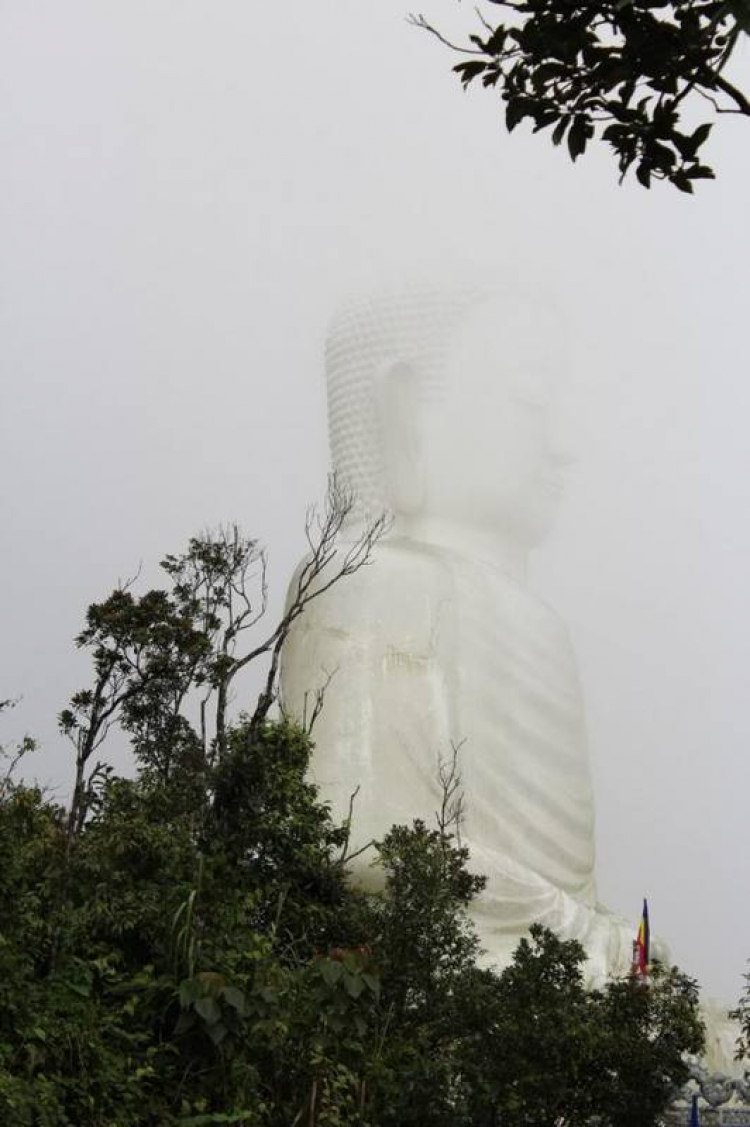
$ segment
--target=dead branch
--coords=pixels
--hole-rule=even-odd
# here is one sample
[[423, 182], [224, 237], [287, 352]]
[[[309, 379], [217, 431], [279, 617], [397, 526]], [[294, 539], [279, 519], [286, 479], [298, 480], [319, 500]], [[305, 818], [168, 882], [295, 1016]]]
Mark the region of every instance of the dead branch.
[[323, 670], [326, 674], [326, 678], [324, 682], [315, 692], [315, 698], [312, 711], [308, 721], [307, 714], [308, 694], [306, 693], [304, 699], [302, 726], [307, 735], [311, 736], [316, 722], [322, 710], [328, 688], [339, 670], [338, 666], [330, 672]]
[[344, 823], [345, 831], [345, 837], [339, 859], [339, 863], [343, 864], [346, 860], [348, 855], [348, 847], [350, 839], [354, 807], [360, 788], [359, 783], [350, 796], [348, 807], [348, 813]]
[[465, 742], [464, 740], [457, 744], [451, 741], [451, 757], [447, 760], [440, 755], [438, 762], [438, 779], [441, 789], [441, 805], [435, 816], [441, 836], [445, 840], [454, 836], [460, 847], [461, 841], [460, 835], [465, 811], [465, 799], [462, 787], [462, 779], [459, 768], [459, 754]]
[[435, 37], [444, 45], [454, 51], [464, 54], [472, 54], [481, 55], [485, 53], [480, 50], [468, 48], [455, 44], [446, 38], [437, 28], [430, 24], [423, 14], [410, 13], [407, 17], [407, 23], [416, 28], [426, 31]]
[[353, 852], [349, 852], [349, 847], [355, 802], [360, 790], [360, 786], [358, 785], [350, 796], [347, 816], [344, 823], [345, 835], [340, 855], [336, 863], [340, 866], [347, 864], [370, 849], [375, 846], [376, 842], [372, 839]]
[[310, 548], [310, 555], [299, 571], [295, 588], [284, 615], [275, 629], [266, 640], [237, 662], [231, 674], [232, 678], [246, 664], [265, 654], [270, 654], [270, 663], [266, 679], [250, 724], [251, 732], [262, 723], [275, 699], [281, 651], [293, 625], [313, 600], [318, 598], [343, 579], [355, 573], [370, 562], [374, 547], [390, 528], [390, 519], [384, 514], [368, 525], [356, 540], [342, 553], [337, 543], [342, 529], [354, 506], [354, 495], [340, 486], [335, 477], [329, 480], [329, 488], [323, 513], [310, 509], [306, 522], [305, 534]]
[[131, 576], [124, 580], [118, 578], [116, 589], [123, 592], [130, 590], [136, 583], [140, 577], [143, 567], [143, 562], [139, 561], [135, 571]]

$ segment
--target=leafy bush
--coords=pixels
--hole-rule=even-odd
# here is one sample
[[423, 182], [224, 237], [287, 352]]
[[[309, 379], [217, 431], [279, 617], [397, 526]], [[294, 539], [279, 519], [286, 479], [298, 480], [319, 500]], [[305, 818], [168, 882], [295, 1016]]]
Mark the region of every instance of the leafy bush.
[[[104, 765], [85, 768], [107, 722], [94, 689], [61, 718], [76, 747], [75, 816], [7, 775], [0, 790], [0, 1123], [15, 1127], [344, 1127], [506, 1127], [655, 1124], [674, 1087], [688, 1077], [682, 1053], [699, 1051], [702, 1037], [695, 984], [675, 970], [659, 969], [648, 990], [627, 979], [590, 994], [583, 987], [581, 947], [536, 927], [502, 975], [483, 968], [466, 909], [484, 882], [470, 873], [450, 815], [433, 829], [421, 822], [393, 828], [372, 854], [386, 876], [383, 894], [364, 894], [347, 880], [348, 827], [336, 825], [306, 773], [313, 744], [308, 731], [256, 712], [232, 725], [221, 721], [209, 743], [175, 706], [197, 675], [210, 684], [204, 658], [217, 652], [219, 612], [201, 629], [193, 608], [187, 616], [164, 592], [140, 600], [114, 598], [90, 609], [84, 644], [91, 644], [99, 701], [123, 695], [121, 720], [131, 735], [138, 768], [134, 778], [117, 777]], [[442, 774], [448, 812], [457, 811], [455, 775]]]
[[581, 948], [537, 927], [503, 975], [479, 969], [477, 943], [464, 910], [483, 882], [466, 871], [466, 853], [450, 836], [422, 825], [395, 827], [378, 848], [388, 882], [383, 896], [365, 896], [347, 883], [341, 857], [346, 831], [334, 825], [305, 776], [311, 741], [287, 722], [266, 723], [253, 739], [242, 724], [231, 731], [228, 756], [208, 773], [179, 760], [167, 779], [143, 770], [135, 780], [110, 777], [72, 852], [68, 847], [64, 813], [31, 788], [12, 786], [0, 807], [0, 1121], [22, 1127], [164, 1127], [227, 1123], [254, 1125], [502, 1125], [612, 1123], [654, 1123], [673, 1086], [687, 1076], [681, 1053], [701, 1047], [695, 986], [676, 971], [660, 970], [650, 990], [624, 980], [592, 994], [583, 989]]

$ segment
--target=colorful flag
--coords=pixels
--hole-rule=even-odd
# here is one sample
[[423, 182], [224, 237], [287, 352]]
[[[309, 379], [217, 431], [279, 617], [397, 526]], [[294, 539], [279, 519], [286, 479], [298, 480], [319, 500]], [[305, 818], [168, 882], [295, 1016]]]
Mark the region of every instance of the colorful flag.
[[700, 1122], [698, 1108], [698, 1099], [697, 1095], [693, 1095], [691, 1109], [687, 1127], [700, 1127]]
[[650, 931], [647, 900], [644, 898], [642, 915], [634, 945], [633, 958], [633, 972], [642, 977], [646, 977], [649, 971], [650, 955]]

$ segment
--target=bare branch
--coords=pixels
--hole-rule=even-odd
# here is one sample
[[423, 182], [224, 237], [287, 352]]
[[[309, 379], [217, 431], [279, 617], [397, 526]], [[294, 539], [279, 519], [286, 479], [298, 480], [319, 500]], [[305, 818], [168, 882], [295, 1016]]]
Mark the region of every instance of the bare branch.
[[345, 831], [345, 836], [341, 852], [337, 861], [338, 866], [343, 866], [375, 846], [376, 842], [373, 838], [353, 852], [349, 852], [349, 847], [355, 802], [360, 790], [360, 786], [358, 785], [350, 796], [349, 801], [348, 813], [344, 823]]
[[344, 861], [348, 863], [355, 859], [377, 845], [375, 839], [371, 839], [358, 849], [346, 855]]
[[750, 100], [739, 90], [734, 85], [728, 81], [720, 74], [714, 75], [714, 84], [724, 93], [736, 103], [737, 108], [733, 110], [726, 108], [718, 110], [719, 112], [730, 113], [739, 113], [746, 116], [750, 116]]
[[459, 845], [461, 844], [460, 834], [464, 816], [464, 795], [462, 789], [462, 779], [459, 768], [459, 754], [465, 742], [457, 743], [451, 742], [451, 757], [447, 761], [440, 755], [438, 763], [438, 778], [442, 794], [440, 810], [435, 815], [440, 833], [443, 840], [454, 836]]
[[[390, 519], [384, 514], [367, 527], [344, 554], [339, 565], [335, 567], [324, 581], [321, 577], [338, 556], [336, 542], [344, 524], [354, 507], [353, 494], [342, 488], [332, 475], [323, 512], [319, 515], [313, 510], [308, 511], [306, 523], [306, 536], [311, 547], [310, 557], [303, 565], [298, 575], [296, 587], [285, 613], [273, 632], [258, 646], [236, 662], [229, 676], [232, 679], [241, 668], [264, 654], [270, 654], [270, 663], [264, 686], [251, 721], [251, 729], [256, 728], [265, 718], [275, 698], [281, 650], [294, 623], [313, 600], [321, 596], [342, 579], [354, 573], [368, 562], [376, 544], [390, 528]], [[318, 529], [317, 537], [312, 531], [315, 524]]]
[[309, 736], [312, 735], [315, 724], [322, 710], [328, 688], [339, 670], [338, 665], [330, 672], [323, 670], [326, 674], [326, 678], [324, 682], [315, 692], [315, 699], [312, 711], [308, 723], [306, 714], [308, 694], [305, 694], [304, 708], [303, 713], [303, 728]]
[[423, 14], [410, 13], [407, 17], [407, 23], [421, 30], [425, 30], [436, 38], [444, 45], [452, 50], [462, 54], [470, 54], [481, 55], [485, 53], [480, 50], [468, 48], [464, 46], [460, 46], [449, 40], [431, 24], [427, 20]]
[[123, 592], [126, 592], [132, 588], [137, 582], [142, 572], [144, 562], [140, 561], [137, 566], [135, 573], [126, 579], [124, 580], [118, 579], [116, 586], [116, 590]]

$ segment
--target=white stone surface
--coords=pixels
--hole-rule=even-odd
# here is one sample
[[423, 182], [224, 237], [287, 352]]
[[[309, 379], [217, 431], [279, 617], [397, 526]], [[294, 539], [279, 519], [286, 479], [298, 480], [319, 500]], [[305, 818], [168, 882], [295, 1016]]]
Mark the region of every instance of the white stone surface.
[[[594, 855], [594, 813], [584, 710], [575, 658], [563, 622], [527, 585], [529, 555], [551, 528], [561, 499], [568, 455], [560, 439], [558, 404], [565, 366], [564, 330], [555, 312], [540, 298], [521, 297], [487, 285], [455, 283], [406, 287], [354, 300], [333, 320], [327, 341], [326, 368], [333, 471], [361, 501], [344, 540], [356, 540], [365, 522], [386, 510], [394, 516], [391, 532], [376, 548], [372, 564], [329, 589], [298, 621], [282, 656], [283, 707], [301, 718], [307, 698], [335, 672], [316, 726], [313, 776], [338, 819], [346, 819], [356, 789], [351, 848], [356, 850], [384, 835], [393, 823], [434, 822], [440, 801], [438, 766], [457, 746], [466, 804], [462, 835], [474, 870], [486, 876], [488, 885], [471, 910], [489, 964], [503, 967], [533, 921], [584, 943], [591, 986], [629, 970], [635, 928], [597, 903]], [[705, 1003], [708, 1072], [743, 1074], [733, 1057], [737, 1028], [719, 1003]], [[356, 880], [375, 887], [381, 879], [370, 849], [352, 862]], [[668, 961], [667, 946], [652, 936], [652, 956]]]
[[[438, 763], [458, 744], [466, 807], [462, 838], [470, 850], [473, 867], [489, 880], [472, 913], [489, 962], [503, 965], [530, 924], [537, 920], [586, 944], [590, 981], [628, 969], [632, 953], [633, 927], [596, 903], [592, 798], [585, 721], [576, 664], [563, 623], [526, 583], [528, 555], [551, 527], [561, 497], [566, 456], [556, 426], [558, 393], [565, 357], [560, 323], [544, 302], [502, 294], [488, 286], [417, 285], [353, 301], [333, 320], [326, 350], [333, 471], [362, 501], [348, 536], [355, 538], [361, 523], [386, 508], [395, 516], [392, 532], [375, 550], [373, 563], [313, 603], [291, 636], [282, 661], [282, 692], [286, 708], [301, 715], [304, 698], [336, 669], [315, 734], [314, 776], [341, 819], [357, 786], [353, 847], [381, 837], [392, 824], [420, 817], [432, 825], [439, 802]], [[378, 881], [367, 852], [355, 862], [359, 881]]]

